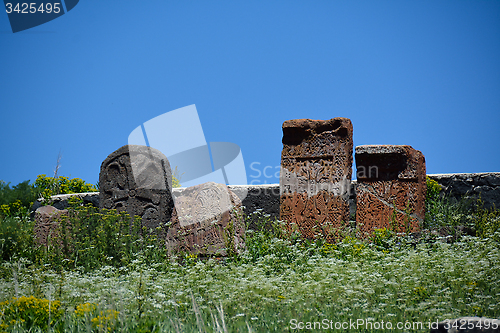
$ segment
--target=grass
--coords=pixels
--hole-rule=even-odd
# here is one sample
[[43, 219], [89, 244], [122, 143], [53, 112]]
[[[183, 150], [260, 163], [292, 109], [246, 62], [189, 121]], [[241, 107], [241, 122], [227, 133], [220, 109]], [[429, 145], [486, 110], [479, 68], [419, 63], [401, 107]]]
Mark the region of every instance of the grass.
[[[247, 233], [247, 251], [241, 255], [227, 258], [202, 259], [182, 253], [169, 259], [145, 232], [135, 237], [122, 228], [110, 230], [111, 224], [120, 226], [120, 217], [109, 213], [82, 218], [82, 208], [70, 219], [71, 225], [82, 229], [87, 224], [105, 237], [67, 239], [72, 244], [66, 261], [54, 258], [56, 249], [46, 251], [34, 250], [30, 243], [32, 223], [27, 216], [5, 218], [1, 220], [0, 239], [5, 244], [0, 265], [0, 331], [12, 332], [297, 332], [316, 327], [316, 331], [352, 321], [361, 325], [341, 330], [355, 332], [378, 332], [389, 324], [397, 332], [428, 332], [430, 323], [465, 316], [483, 316], [497, 319], [500, 315], [500, 214], [494, 210], [487, 211], [480, 207], [458, 208], [437, 195], [428, 200], [427, 227], [438, 228], [466, 223], [478, 236], [458, 235], [453, 240], [430, 233], [429, 237], [416, 238], [409, 235], [398, 235], [388, 230], [378, 230], [371, 240], [358, 240], [350, 234], [337, 244], [302, 240], [297, 235], [285, 232], [281, 222], [272, 220], [260, 213], [248, 219], [253, 221], [255, 228]], [[121, 232], [125, 242], [119, 244], [105, 232]], [[74, 259], [79, 250], [94, 251], [98, 247], [98, 253]], [[397, 330], [398, 323], [407, 323], [406, 329]], [[105, 251], [114, 251], [114, 259]]]

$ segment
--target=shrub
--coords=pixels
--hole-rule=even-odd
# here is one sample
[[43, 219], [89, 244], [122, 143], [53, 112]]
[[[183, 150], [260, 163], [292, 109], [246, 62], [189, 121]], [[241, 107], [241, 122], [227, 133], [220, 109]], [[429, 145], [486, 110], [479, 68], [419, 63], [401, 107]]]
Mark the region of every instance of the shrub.
[[[484, 203], [480, 197], [478, 201], [477, 201], [475, 214], [472, 215], [472, 225], [475, 231], [476, 231], [476, 235], [482, 238], [493, 237], [498, 236], [498, 232], [500, 232], [500, 210], [497, 210], [494, 206], [489, 209], [484, 208]], [[500, 241], [498, 238], [497, 241]]]
[[375, 229], [373, 234], [371, 240], [376, 247], [383, 249], [387, 249], [391, 247], [392, 243], [391, 241], [394, 236], [395, 238], [395, 233], [392, 231], [386, 228], [381, 228], [379, 229]]
[[70, 179], [67, 177], [60, 176], [56, 178], [54, 177], [49, 177], [44, 174], [40, 174], [42, 175], [38, 175], [33, 185], [34, 190], [39, 196], [44, 198], [47, 203], [49, 201], [51, 196], [59, 194], [69, 194], [73, 193], [94, 192], [98, 191], [95, 185], [87, 183], [80, 178], [76, 178]]
[[440, 184], [436, 181], [427, 176], [426, 177], [427, 190], [426, 193], [426, 200], [433, 200], [437, 199], [442, 190], [442, 188]]
[[50, 204], [50, 199], [51, 195], [90, 192], [97, 191], [97, 187], [78, 178], [69, 179], [68, 177], [48, 177], [43, 174], [38, 176], [32, 185], [29, 180], [20, 183], [11, 188], [9, 183], [0, 180], [0, 217], [15, 216], [21, 216], [26, 214], [32, 206], [34, 201], [41, 197], [45, 199], [45, 204]]
[[29, 181], [25, 181], [20, 183], [16, 185], [11, 188], [9, 183], [0, 180], [0, 217], [15, 216], [21, 216], [25, 214], [31, 206], [36, 199], [36, 195], [34, 192], [32, 187], [29, 183]]

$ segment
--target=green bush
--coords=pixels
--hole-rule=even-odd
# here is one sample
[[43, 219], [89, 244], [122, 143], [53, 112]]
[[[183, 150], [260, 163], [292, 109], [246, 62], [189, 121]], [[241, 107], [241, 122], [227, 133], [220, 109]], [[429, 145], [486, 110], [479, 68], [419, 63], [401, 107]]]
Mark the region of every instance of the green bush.
[[[476, 231], [476, 235], [482, 238], [493, 237], [497, 237], [500, 230], [500, 211], [493, 206], [492, 208], [488, 209], [484, 208], [484, 203], [480, 197], [476, 204], [476, 210], [472, 217], [472, 225], [475, 231]], [[498, 238], [497, 241], [500, 241]]]
[[0, 180], [0, 217], [15, 216], [21, 216], [25, 214], [31, 206], [37, 197], [32, 187], [29, 183], [29, 181], [25, 181], [20, 183], [16, 185], [11, 188], [9, 183]]
[[33, 185], [33, 188], [36, 194], [37, 193], [39, 197], [43, 197], [47, 202], [49, 201], [51, 196], [59, 194], [70, 194], [75, 193], [94, 192], [98, 191], [95, 185], [87, 183], [80, 178], [76, 178], [70, 179], [67, 177], [60, 176], [56, 178], [54, 177], [49, 177], [44, 174], [40, 174], [42, 175], [38, 175]]
[[37, 177], [32, 185], [29, 180], [20, 183], [11, 188], [9, 183], [0, 180], [0, 216], [6, 217], [9, 216], [16, 216], [20, 217], [26, 214], [32, 206], [34, 201], [41, 197], [45, 199], [45, 204], [50, 204], [50, 197], [54, 195], [97, 191], [97, 187], [78, 178], [69, 179], [68, 177], [48, 177], [43, 174]]

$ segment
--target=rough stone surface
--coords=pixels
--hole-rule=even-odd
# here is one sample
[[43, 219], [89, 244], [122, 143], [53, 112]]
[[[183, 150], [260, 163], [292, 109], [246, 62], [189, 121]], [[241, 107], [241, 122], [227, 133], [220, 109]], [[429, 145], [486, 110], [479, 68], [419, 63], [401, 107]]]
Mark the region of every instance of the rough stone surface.
[[241, 216], [242, 214], [241, 201], [226, 185], [209, 182], [184, 189], [181, 195], [175, 198], [176, 208], [172, 217], [172, 222], [167, 232], [166, 243], [169, 253], [187, 252], [192, 254], [213, 255], [219, 254], [223, 256], [227, 254], [226, 248], [230, 246], [238, 253], [245, 249], [244, 235], [245, 229]]
[[425, 214], [426, 176], [425, 159], [422, 153], [409, 146], [387, 145], [356, 146], [355, 153], [357, 171], [356, 208], [356, 220], [361, 232], [361, 236], [366, 236], [373, 233], [374, 229], [385, 228], [394, 230], [398, 232], [416, 232], [420, 230]]
[[142, 220], [142, 226], [151, 229], [165, 225], [170, 221], [174, 206], [171, 190], [172, 179], [170, 166], [166, 157], [159, 151], [150, 147], [134, 145], [126, 145], [112, 153], [102, 162], [99, 178], [100, 189], [99, 202], [100, 208], [115, 209], [119, 212], [126, 211], [132, 216], [140, 216]]
[[280, 218], [288, 222], [291, 228], [295, 223], [303, 237], [310, 239], [320, 236], [332, 240], [338, 237], [338, 231], [345, 227], [349, 220], [349, 196], [352, 168], [352, 159], [353, 143], [352, 138], [353, 128], [350, 120], [346, 118], [334, 118], [326, 121], [320, 120], [301, 119], [285, 121], [283, 125], [283, 148], [281, 158], [280, 189]]
[[65, 215], [69, 212], [66, 210], [60, 210], [52, 206], [42, 206], [37, 208], [35, 212], [35, 222], [34, 229], [35, 243], [39, 245], [48, 246], [48, 238], [52, 239], [57, 236], [57, 229], [59, 225], [58, 219], [63, 215]]
[[229, 189], [237, 195], [241, 187], [247, 190], [246, 195], [242, 202], [244, 212], [248, 219], [248, 229], [252, 230], [256, 230], [258, 226], [257, 225], [259, 219], [259, 214], [263, 215], [268, 215], [271, 220], [279, 219], [280, 196], [278, 184], [273, 184], [267, 185], [250, 185], [246, 186], [236, 185], [228, 185]]
[[432, 179], [433, 179], [443, 186], [445, 195], [458, 200], [463, 197], [468, 197], [474, 200], [480, 198], [484, 203], [484, 207], [489, 209], [493, 207], [500, 209], [500, 172], [494, 173], [467, 173], [445, 174], [441, 174], [427, 175]]
[[496, 319], [490, 319], [482, 317], [463, 317], [458, 319], [443, 321], [438, 323], [430, 324], [432, 325], [430, 333], [500, 333], [500, 320]]

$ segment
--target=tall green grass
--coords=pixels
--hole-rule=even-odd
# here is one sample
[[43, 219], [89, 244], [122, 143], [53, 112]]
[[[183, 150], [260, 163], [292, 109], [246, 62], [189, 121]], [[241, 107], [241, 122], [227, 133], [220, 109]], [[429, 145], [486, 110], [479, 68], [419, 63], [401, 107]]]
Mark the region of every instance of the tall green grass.
[[[442, 242], [405, 245], [384, 252], [369, 244], [356, 241], [343, 242], [327, 252], [322, 247], [305, 250], [300, 243], [288, 244], [288, 256], [281, 255], [284, 246], [278, 239], [267, 244], [269, 253], [256, 259], [247, 252], [239, 261], [197, 260], [181, 264], [177, 262], [147, 264], [140, 258], [125, 266], [119, 267], [105, 266], [89, 272], [82, 269], [66, 270], [58, 272], [20, 260], [3, 264], [0, 282], [0, 299], [7, 300], [24, 295], [60, 302], [65, 314], [52, 327], [67, 331], [85, 331], [90, 328], [97, 332], [98, 327], [91, 327], [91, 318], [97, 318], [100, 311], [115, 311], [119, 313], [112, 325], [117, 331], [200, 332], [223, 332], [223, 325], [230, 332], [277, 332], [290, 331], [292, 319], [304, 322], [318, 322], [326, 319], [338, 322], [361, 319], [388, 322], [428, 322], [472, 315], [498, 317], [500, 310], [500, 253], [498, 243], [493, 238], [483, 239], [467, 236], [452, 244]], [[88, 314], [90, 323], [75, 316], [75, 310], [87, 303], [95, 304], [95, 311]]]

